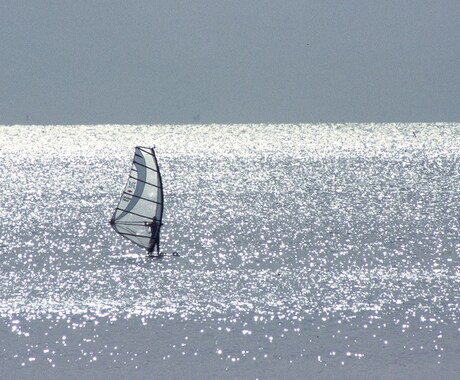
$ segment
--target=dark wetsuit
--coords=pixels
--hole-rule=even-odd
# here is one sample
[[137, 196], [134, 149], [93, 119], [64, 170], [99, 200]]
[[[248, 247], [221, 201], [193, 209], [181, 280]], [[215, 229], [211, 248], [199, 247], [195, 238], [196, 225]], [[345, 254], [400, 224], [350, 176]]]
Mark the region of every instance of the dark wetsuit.
[[[152, 222], [146, 224], [149, 226], [151, 234], [148, 251], [149, 256], [160, 256], [159, 239], [160, 226], [161, 226], [160, 222], [154, 217]], [[155, 250], [156, 247], [156, 255], [152, 254]]]

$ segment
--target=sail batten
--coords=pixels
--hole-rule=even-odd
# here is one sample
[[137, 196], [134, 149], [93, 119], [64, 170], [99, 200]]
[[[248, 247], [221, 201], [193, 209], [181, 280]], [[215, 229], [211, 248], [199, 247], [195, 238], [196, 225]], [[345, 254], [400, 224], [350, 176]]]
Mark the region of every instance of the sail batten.
[[140, 147], [136, 147], [129, 176], [119, 202], [112, 216], [111, 225], [114, 230], [125, 238], [146, 249], [151, 253], [156, 246], [158, 250], [160, 228], [162, 224], [163, 208], [163, 190], [161, 177], [159, 168], [155, 153], [153, 148]]
[[143, 200], [148, 202], [152, 202], [158, 204], [163, 204], [161, 203], [160, 203], [154, 200], [150, 199], [134, 194], [128, 193], [129, 192], [124, 192], [123, 194], [137, 198], [141, 200]]
[[157, 172], [157, 170], [151, 167], [144, 165], [141, 163], [134, 161], [135, 165], [136, 163], [137, 165], [150, 170]]
[[150, 238], [150, 236], [148, 235], [138, 235], [135, 233], [130, 233], [124, 232], [123, 235], [126, 236], [133, 236], [137, 238]]
[[[152, 183], [148, 182], [138, 179], [136, 180], [139, 181], [149, 185], [152, 186], [159, 188], [161, 187], [158, 185], [156, 185]], [[129, 178], [131, 178], [136, 179], [136, 178], [130, 175]]]

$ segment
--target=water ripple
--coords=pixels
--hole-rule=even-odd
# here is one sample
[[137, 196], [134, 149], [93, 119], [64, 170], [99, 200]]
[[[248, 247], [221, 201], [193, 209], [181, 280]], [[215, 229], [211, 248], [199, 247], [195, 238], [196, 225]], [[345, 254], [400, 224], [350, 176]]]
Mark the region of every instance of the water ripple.
[[[313, 334], [329, 325], [330, 346], [336, 343], [337, 323], [372, 330], [374, 337], [389, 324], [396, 325], [403, 336], [414, 326], [429, 326], [430, 331], [459, 324], [459, 285], [460, 125], [454, 124], [341, 125], [138, 126], [0, 127], [0, 182], [2, 190], [0, 212], [0, 315], [17, 334], [26, 331], [22, 320], [115, 320], [137, 318], [144, 322], [151, 319], [208, 321], [213, 327], [237, 328], [246, 339], [254, 339], [261, 321], [281, 321], [279, 335], [298, 336], [303, 328]], [[145, 258], [143, 252], [114, 234], [107, 223], [129, 170], [133, 146], [156, 144], [165, 187], [166, 205], [162, 245], [167, 254], [178, 250], [180, 257], [168, 256], [157, 262]], [[219, 346], [212, 353], [231, 361], [251, 355], [226, 352]], [[347, 357], [362, 358], [365, 353], [348, 351]], [[337, 350], [332, 348], [326, 357], [335, 361]], [[324, 352], [319, 353], [318, 363], [326, 361]]]

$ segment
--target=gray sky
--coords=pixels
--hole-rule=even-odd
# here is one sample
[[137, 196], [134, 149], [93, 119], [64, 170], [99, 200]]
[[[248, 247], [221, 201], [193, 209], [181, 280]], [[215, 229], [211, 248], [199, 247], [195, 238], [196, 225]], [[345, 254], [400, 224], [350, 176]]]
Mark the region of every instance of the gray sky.
[[426, 0], [281, 0], [277, 1], [233, 0], [188, 0], [86, 1], [0, 0], [0, 124], [22, 123], [57, 124], [80, 123], [189, 123], [199, 113], [201, 122], [234, 123], [258, 122], [460, 121], [460, 0]]

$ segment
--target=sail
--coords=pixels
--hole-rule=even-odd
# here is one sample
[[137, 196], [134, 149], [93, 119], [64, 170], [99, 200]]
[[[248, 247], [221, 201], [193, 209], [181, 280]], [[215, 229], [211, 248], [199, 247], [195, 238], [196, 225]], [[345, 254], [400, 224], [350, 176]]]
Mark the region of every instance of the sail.
[[153, 148], [140, 147], [136, 147], [131, 170], [120, 200], [114, 212], [110, 223], [116, 232], [140, 246], [149, 250], [153, 250], [152, 244], [157, 245], [159, 241], [159, 235], [163, 213], [163, 191], [161, 177], [157, 160]]

